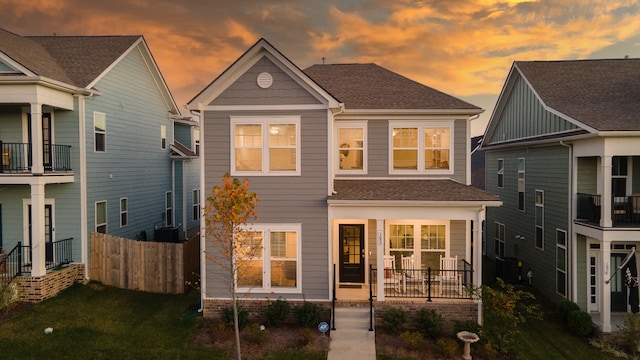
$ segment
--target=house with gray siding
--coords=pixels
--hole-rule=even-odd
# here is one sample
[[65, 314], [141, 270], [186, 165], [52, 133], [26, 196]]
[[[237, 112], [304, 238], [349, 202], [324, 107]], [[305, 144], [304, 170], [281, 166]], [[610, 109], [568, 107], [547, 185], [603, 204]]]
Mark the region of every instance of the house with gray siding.
[[486, 155], [486, 190], [499, 195], [504, 204], [499, 208], [490, 208], [487, 212], [487, 254], [502, 262], [507, 258], [515, 258], [522, 262], [524, 276], [529, 272], [532, 285], [553, 301], [570, 300], [592, 314], [594, 321], [603, 332], [616, 331], [615, 321], [628, 311], [628, 295], [639, 288], [625, 286], [625, 277], [620, 268], [624, 260], [640, 243], [640, 81], [640, 59], [603, 59], [566, 61], [518, 61], [513, 63], [484, 136], [482, 147]]
[[[478, 309], [478, 301], [462, 289], [481, 285], [481, 227], [487, 207], [501, 205], [498, 197], [470, 186], [470, 123], [483, 109], [402, 76], [375, 64], [323, 64], [301, 69], [264, 39], [260, 39], [188, 103], [187, 108], [200, 115], [203, 204], [210, 189], [220, 184], [225, 172], [239, 179], [249, 179], [250, 187], [259, 196], [258, 219], [251, 226], [252, 239], [261, 246], [263, 252], [254, 259], [255, 271], [238, 277], [235, 286], [243, 299], [262, 299], [280, 297], [295, 301], [367, 301], [371, 284], [376, 302], [411, 297], [451, 303], [453, 297]], [[202, 293], [205, 317], [215, 310], [211, 304], [231, 297], [220, 270], [210, 259], [216, 251], [204, 230], [202, 236]], [[440, 256], [457, 257], [457, 277], [460, 281], [459, 293], [438, 292]], [[413, 257], [412, 269], [402, 268], [401, 257]], [[395, 258], [395, 268], [384, 267], [385, 256]], [[392, 274], [398, 282], [396, 288], [385, 288]]]
[[[143, 37], [139, 36], [22, 36], [0, 29], [0, 147], [3, 153], [0, 168], [0, 261], [5, 261], [4, 271], [8, 268], [40, 281], [64, 264], [77, 267], [80, 279], [88, 278], [90, 232], [102, 232], [126, 238], [153, 240], [159, 229], [178, 229], [172, 233], [184, 239], [188, 227], [198, 228], [199, 216], [194, 218], [193, 205], [199, 206], [199, 165], [194, 137], [198, 132], [198, 122], [181, 116]], [[19, 260], [20, 267], [13, 266]]]

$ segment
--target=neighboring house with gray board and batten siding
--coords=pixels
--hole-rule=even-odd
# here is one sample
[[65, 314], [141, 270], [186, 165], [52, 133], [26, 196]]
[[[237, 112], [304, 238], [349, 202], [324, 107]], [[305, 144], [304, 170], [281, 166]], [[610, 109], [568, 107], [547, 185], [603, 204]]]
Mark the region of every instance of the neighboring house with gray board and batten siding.
[[[253, 273], [237, 278], [237, 290], [249, 299], [283, 298], [294, 301], [330, 302], [334, 297], [339, 301], [367, 301], [371, 283], [376, 301], [390, 301], [400, 298], [427, 298], [449, 304], [454, 297], [476, 309], [480, 305], [465, 289], [481, 285], [481, 225], [487, 207], [501, 205], [497, 197], [470, 186], [470, 122], [482, 109], [373, 64], [338, 64], [316, 65], [302, 70], [262, 38], [187, 104], [189, 110], [200, 113], [202, 137], [202, 187], [208, 193], [228, 173], [237, 178], [250, 180], [250, 188], [259, 195], [258, 220], [251, 227], [255, 239], [264, 248]], [[219, 269], [204, 255], [202, 261], [202, 292], [205, 316], [214, 316], [214, 303], [231, 298]], [[440, 269], [440, 256], [458, 258], [451, 269]], [[204, 232], [201, 246], [210, 254], [216, 251]], [[402, 257], [412, 260], [412, 267], [403, 266]], [[385, 257], [393, 258], [394, 266], [385, 265]], [[454, 280], [446, 283], [445, 270]]]
[[[185, 238], [187, 227], [198, 227], [199, 217], [193, 221], [193, 192], [199, 198], [199, 163], [193, 140], [198, 128], [198, 121], [182, 118], [143, 37], [137, 36], [22, 36], [0, 29], [0, 147], [3, 153], [0, 168], [0, 249], [5, 261], [3, 281], [18, 274], [50, 287], [48, 280], [54, 272], [74, 268], [73, 280], [83, 280], [89, 277], [90, 232], [101, 232], [125, 238], [153, 240], [157, 229], [164, 236]], [[21, 300], [34, 301], [52, 295], [48, 293]]]
[[627, 299], [630, 292], [639, 289], [625, 286], [624, 274], [619, 268], [626, 257], [640, 245], [640, 83], [640, 59], [603, 59], [566, 61], [517, 61], [512, 66], [484, 136], [482, 148], [485, 152], [486, 190], [499, 195], [505, 205], [487, 210], [487, 255], [496, 257], [498, 262], [514, 257], [523, 262], [524, 276], [530, 271], [532, 284], [552, 301], [571, 300], [590, 313], [602, 332], [616, 331], [615, 323], [628, 311]]

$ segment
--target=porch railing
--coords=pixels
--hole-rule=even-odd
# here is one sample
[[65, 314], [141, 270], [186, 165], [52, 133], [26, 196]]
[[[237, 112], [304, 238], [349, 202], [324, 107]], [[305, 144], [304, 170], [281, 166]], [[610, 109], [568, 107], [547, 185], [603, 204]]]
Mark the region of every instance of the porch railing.
[[[611, 219], [614, 226], [640, 226], [640, 194], [628, 196], [611, 198]], [[576, 220], [590, 223], [599, 224], [601, 217], [601, 196], [592, 194], [578, 193], [576, 204]]]
[[[0, 173], [21, 173], [30, 172], [32, 167], [32, 146], [28, 143], [8, 143], [0, 141], [1, 154], [2, 158], [0, 162]], [[43, 147], [43, 164], [45, 172], [58, 171], [71, 171], [71, 146], [67, 145], [57, 145], [51, 144]]]
[[395, 270], [385, 269], [385, 274], [383, 274], [384, 284], [377, 284], [377, 269], [373, 268], [370, 269], [370, 278], [374, 287], [384, 286], [384, 291], [385, 297], [394, 298], [426, 298], [428, 302], [435, 298], [454, 299], [471, 299], [473, 295], [473, 268], [469, 263], [463, 260], [463, 269], [457, 270], [423, 269]]
[[[23, 245], [19, 241], [16, 246], [6, 255], [0, 255], [0, 284], [3, 288], [15, 278], [31, 271], [32, 265], [32, 250], [30, 245]], [[59, 240], [47, 243], [45, 247], [46, 257], [46, 263], [45, 268], [48, 270], [54, 269], [62, 265], [68, 264], [72, 262], [72, 244], [73, 238], [66, 238], [68, 239]]]

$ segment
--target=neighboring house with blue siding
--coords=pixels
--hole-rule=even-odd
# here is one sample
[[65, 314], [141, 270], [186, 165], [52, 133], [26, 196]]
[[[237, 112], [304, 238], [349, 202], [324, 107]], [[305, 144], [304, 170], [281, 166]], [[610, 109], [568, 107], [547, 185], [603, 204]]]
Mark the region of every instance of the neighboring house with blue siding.
[[182, 118], [143, 37], [139, 36], [22, 36], [0, 29], [0, 142], [3, 156], [0, 170], [1, 250], [8, 254], [20, 242], [24, 247], [22, 273], [37, 279], [45, 279], [53, 267], [68, 262], [79, 266], [80, 277], [88, 277], [90, 233], [96, 231], [127, 238], [153, 240], [155, 230], [183, 226], [197, 227], [198, 221], [182, 214], [191, 214], [192, 191], [199, 190], [199, 168], [192, 135], [197, 132], [198, 121]]
[[486, 190], [499, 195], [505, 205], [487, 210], [487, 253], [501, 261], [506, 257], [514, 257], [522, 261], [525, 274], [531, 271], [532, 284], [550, 299], [556, 302], [566, 299], [576, 302], [582, 309], [591, 313], [595, 322], [604, 333], [616, 330], [614, 325], [628, 309], [627, 300], [630, 291], [638, 291], [637, 287], [628, 289], [625, 285], [624, 274], [618, 268], [629, 253], [640, 245], [640, 84], [640, 58], [566, 61], [517, 61], [512, 66], [484, 136], [482, 145], [486, 158]]
[[[208, 191], [220, 183], [225, 173], [250, 181], [250, 189], [258, 194], [258, 220], [251, 226], [253, 238], [264, 250], [252, 262], [252, 273], [237, 277], [237, 290], [251, 298], [283, 297], [289, 300], [329, 301], [335, 296], [338, 300], [361, 301], [369, 299], [369, 284], [374, 284], [376, 301], [401, 297], [426, 298], [425, 288], [432, 283], [410, 284], [410, 270], [418, 278], [433, 270], [433, 284], [439, 281], [440, 256], [458, 257], [457, 269], [465, 286], [479, 286], [481, 282], [481, 225], [487, 207], [501, 205], [497, 197], [470, 186], [470, 123], [483, 109], [413, 81], [374, 64], [315, 65], [302, 70], [262, 38], [187, 104], [191, 111], [200, 113], [202, 137], [202, 189]], [[216, 310], [212, 303], [230, 298], [224, 275], [210, 259], [216, 252], [205, 232], [202, 237], [202, 292], [205, 316]], [[476, 309], [479, 303], [461, 291], [442, 301], [450, 304], [453, 297]], [[413, 257], [415, 266], [396, 276], [403, 256]], [[396, 269], [369, 272], [370, 268], [383, 270], [385, 256], [394, 257]], [[391, 280], [391, 272], [399, 282], [394, 289], [381, 286]], [[433, 287], [432, 298], [446, 297]]]

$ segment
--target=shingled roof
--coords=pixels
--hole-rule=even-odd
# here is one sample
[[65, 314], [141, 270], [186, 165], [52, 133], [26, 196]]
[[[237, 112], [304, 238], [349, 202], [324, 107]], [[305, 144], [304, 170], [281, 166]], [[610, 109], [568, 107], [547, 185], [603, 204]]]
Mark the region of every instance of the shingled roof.
[[441, 180], [336, 180], [334, 188], [336, 193], [330, 196], [329, 201], [341, 200], [346, 201], [415, 201], [438, 202], [474, 202], [501, 201], [499, 197], [474, 187], [465, 185], [452, 180]]
[[640, 59], [603, 59], [599, 60], [549, 61], [515, 61], [515, 66], [532, 87], [546, 105], [557, 111], [594, 129], [601, 131], [635, 131], [640, 130]]
[[347, 109], [381, 109], [424, 110], [468, 110], [472, 113], [479, 113], [483, 109], [432, 88], [419, 83], [374, 64], [343, 64], [313, 65], [303, 71], [325, 90], [344, 104]]
[[98, 77], [142, 36], [20, 36], [0, 28], [0, 51], [8, 56], [13, 60], [37, 75], [79, 87], [86, 87]]

